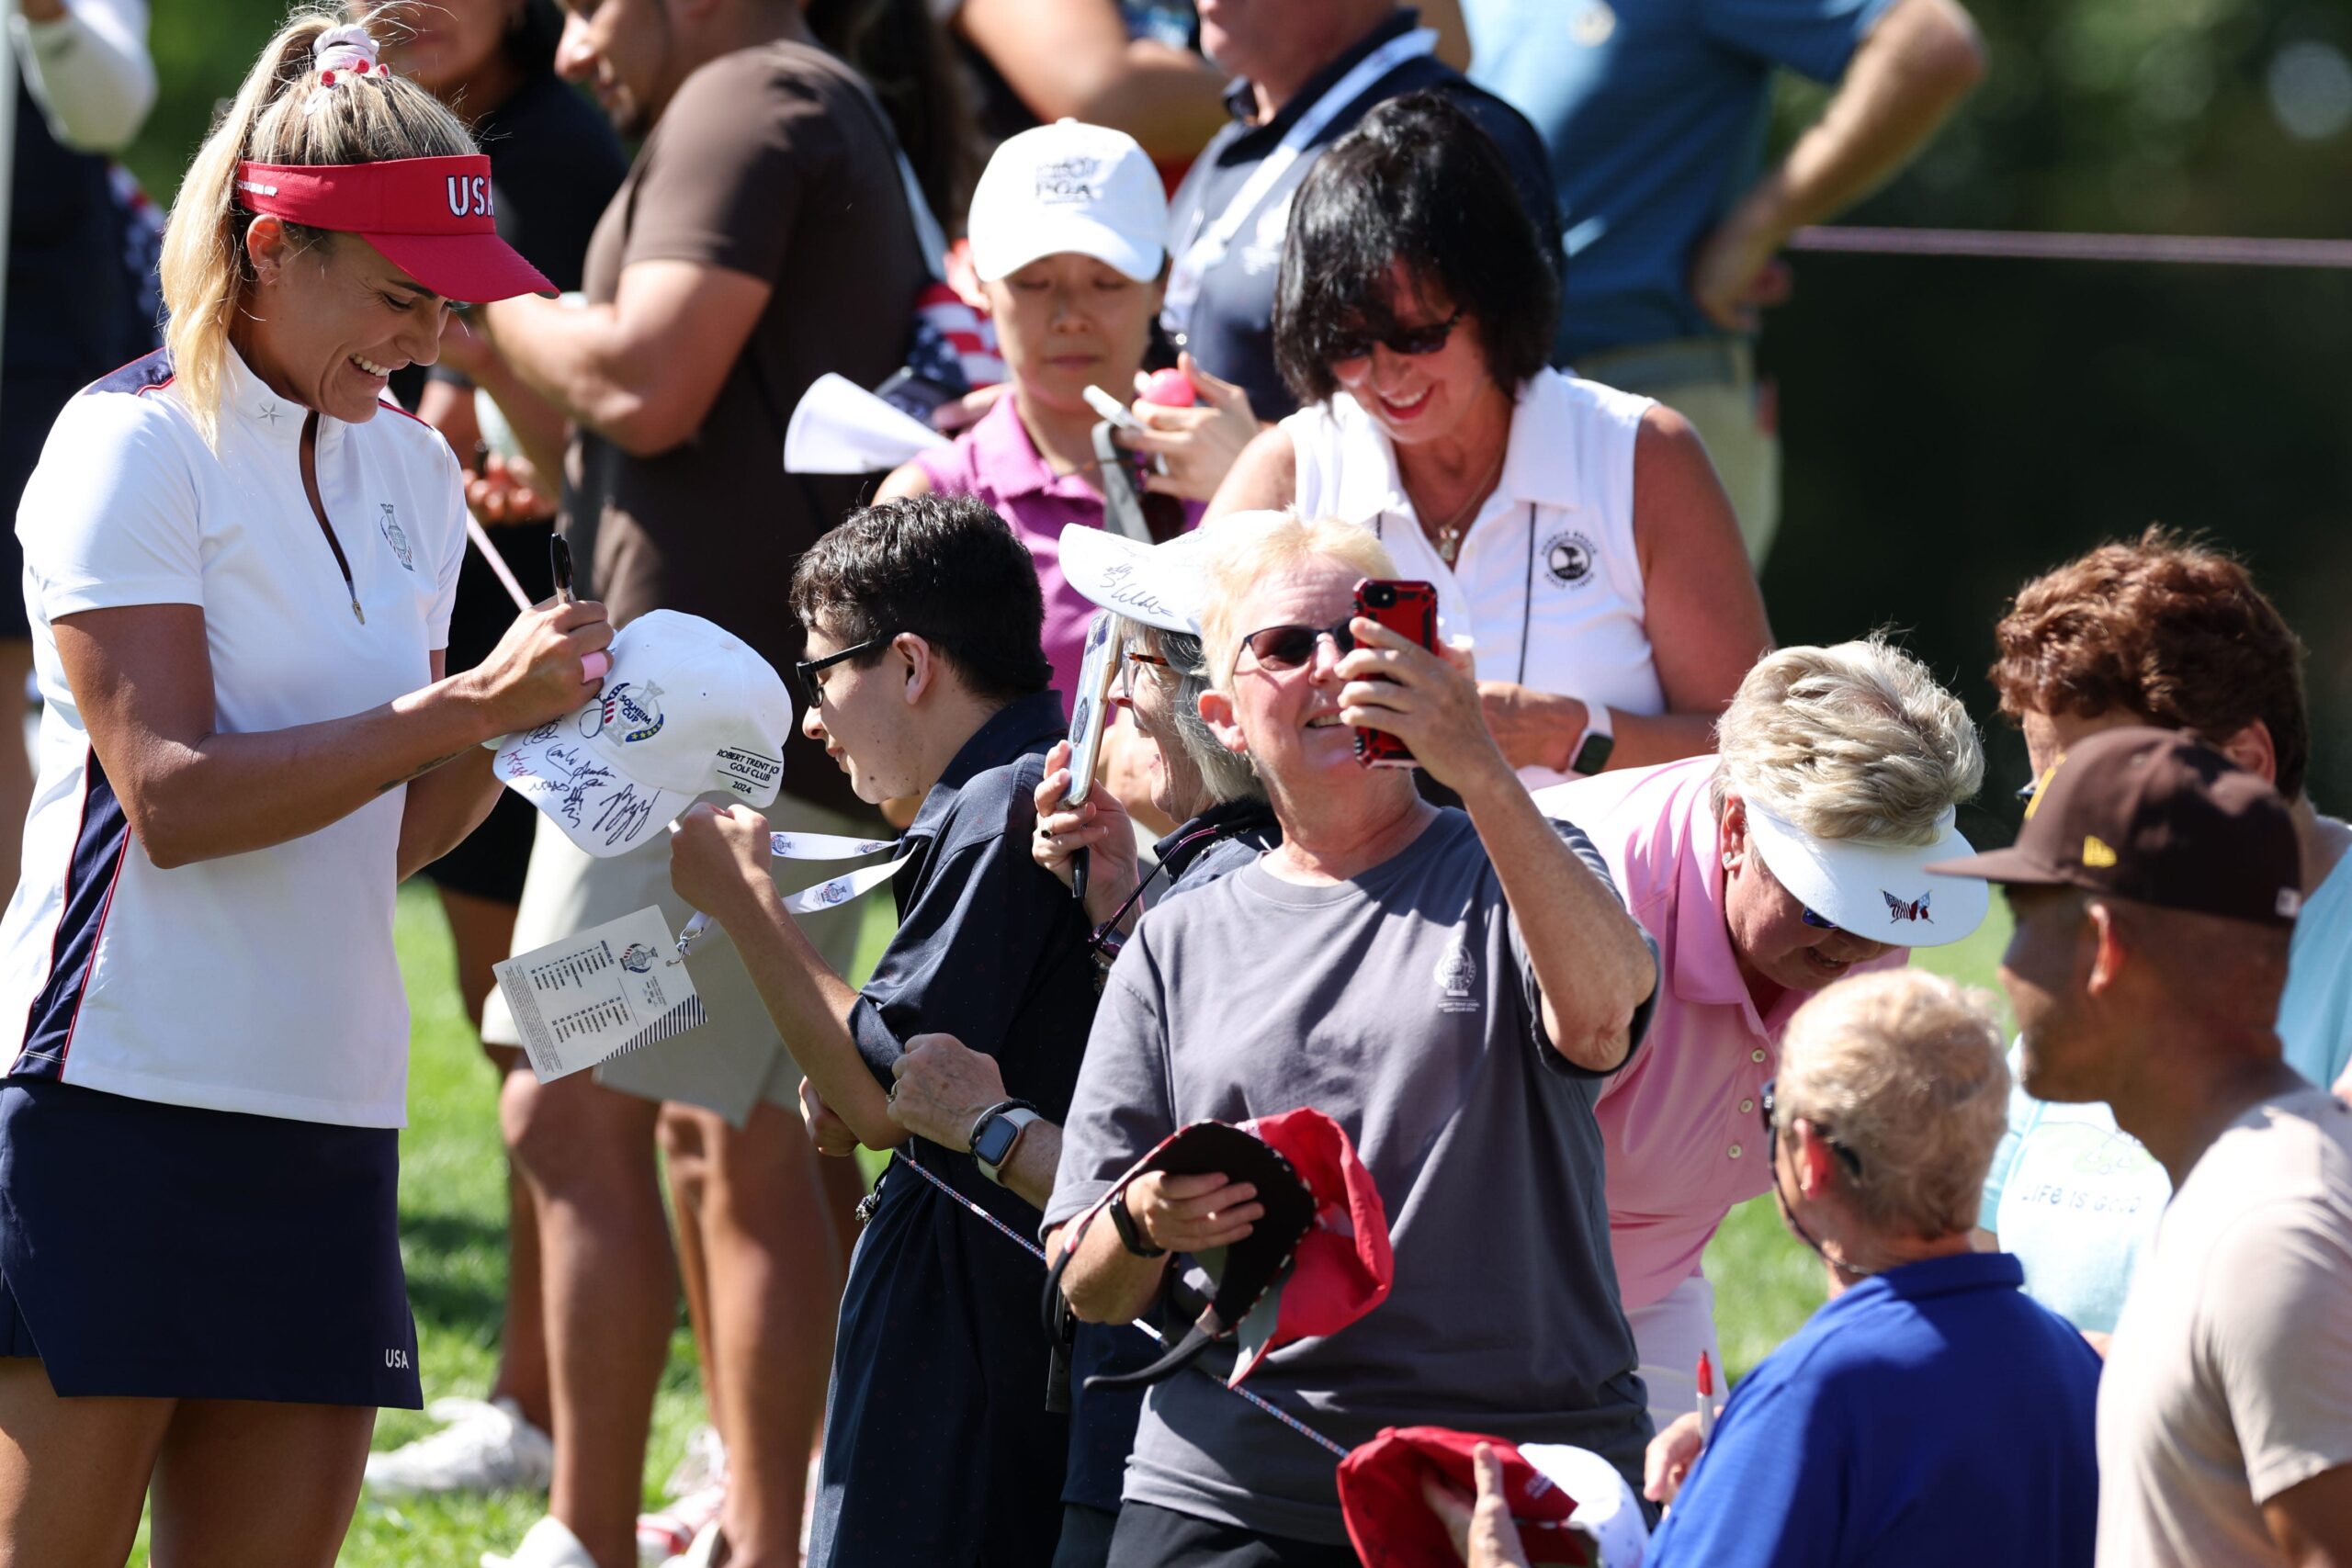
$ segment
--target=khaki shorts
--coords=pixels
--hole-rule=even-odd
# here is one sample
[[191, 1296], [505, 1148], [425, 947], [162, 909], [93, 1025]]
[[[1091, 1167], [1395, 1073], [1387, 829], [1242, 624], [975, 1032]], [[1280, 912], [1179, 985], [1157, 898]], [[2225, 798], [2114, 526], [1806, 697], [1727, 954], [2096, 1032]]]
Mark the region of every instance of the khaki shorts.
[[1653, 398], [1682, 414], [1698, 433], [1730, 499], [1753, 565], [1760, 573], [1780, 525], [1781, 448], [1756, 378], [1751, 345], [1736, 339], [1699, 339], [1605, 351], [1577, 359], [1575, 372], [1625, 391]]
[[[800, 1072], [785, 1047], [736, 950], [722, 929], [715, 927], [695, 943], [686, 966], [709, 1014], [708, 1021], [679, 1037], [641, 1049], [594, 1069], [599, 1083], [642, 1098], [689, 1103], [716, 1112], [739, 1128], [763, 1099], [797, 1110]], [[674, 935], [693, 912], [671, 887], [667, 834], [627, 855], [599, 860], [578, 850], [550, 820], [539, 818], [515, 925], [513, 952], [525, 953], [654, 904]], [[835, 973], [846, 976], [856, 953], [865, 899], [797, 919], [803, 931]], [[869, 836], [874, 824], [782, 796], [765, 814], [777, 830]], [[493, 987], [484, 1009], [481, 1037], [488, 1044], [519, 1046], [521, 1038], [502, 993]], [[828, 863], [777, 861], [777, 875], [789, 891], [841, 870]]]

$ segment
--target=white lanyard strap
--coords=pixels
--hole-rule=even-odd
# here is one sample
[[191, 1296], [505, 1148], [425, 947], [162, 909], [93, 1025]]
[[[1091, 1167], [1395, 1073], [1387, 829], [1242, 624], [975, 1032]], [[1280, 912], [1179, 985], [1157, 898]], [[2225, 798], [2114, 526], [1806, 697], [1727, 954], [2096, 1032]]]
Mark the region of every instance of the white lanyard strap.
[[1222, 261], [1232, 241], [1332, 119], [1394, 69], [1412, 59], [1432, 54], [1439, 39], [1434, 29], [1419, 28], [1399, 36], [1370, 53], [1309, 106], [1228, 200], [1213, 223], [1199, 216], [1169, 281], [1163, 320], [1171, 331], [1183, 331], [1204, 276]]
[[771, 834], [772, 852], [776, 858], [795, 860], [831, 860], [852, 859], [894, 847], [896, 840], [860, 839], [844, 836], [812, 833], [775, 832]]
[[[786, 897], [783, 907], [793, 915], [814, 913], [847, 903], [886, 882], [913, 858], [911, 852], [884, 864], [860, 868]], [[772, 852], [780, 859], [822, 861], [850, 859], [897, 846], [899, 840], [857, 839], [846, 836], [814, 833], [772, 832]], [[695, 911], [676, 939], [676, 956], [684, 958], [709, 924], [708, 916]]]

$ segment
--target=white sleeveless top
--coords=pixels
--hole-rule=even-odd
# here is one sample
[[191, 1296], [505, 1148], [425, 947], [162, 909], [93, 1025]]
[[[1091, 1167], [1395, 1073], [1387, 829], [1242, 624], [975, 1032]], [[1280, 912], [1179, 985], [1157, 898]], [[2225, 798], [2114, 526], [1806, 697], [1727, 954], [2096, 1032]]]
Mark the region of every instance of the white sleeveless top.
[[[1295, 507], [1303, 516], [1334, 515], [1378, 532], [1406, 579], [1425, 579], [1438, 586], [1441, 636], [1469, 636], [1481, 679], [1508, 680], [1634, 715], [1657, 715], [1667, 708], [1645, 626], [1645, 591], [1634, 536], [1634, 464], [1638, 424], [1654, 401], [1545, 368], [1521, 387], [1500, 479], [1462, 540], [1456, 564], [1449, 569], [1425, 535], [1402, 486], [1389, 436], [1345, 391], [1283, 420], [1296, 456]], [[1577, 776], [1532, 765], [1519, 772], [1532, 790]]]

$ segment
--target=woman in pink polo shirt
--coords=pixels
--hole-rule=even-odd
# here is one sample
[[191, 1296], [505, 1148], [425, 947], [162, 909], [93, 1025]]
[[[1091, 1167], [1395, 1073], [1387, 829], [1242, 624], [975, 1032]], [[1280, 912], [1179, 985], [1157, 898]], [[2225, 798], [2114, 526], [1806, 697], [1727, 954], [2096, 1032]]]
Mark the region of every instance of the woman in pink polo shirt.
[[[1076, 692], [1083, 635], [1096, 606], [1068, 583], [1059, 567], [1059, 536], [1066, 525], [1104, 526], [1104, 481], [1091, 438], [1097, 414], [1083, 396], [1091, 386], [1125, 403], [1132, 398], [1161, 300], [1167, 205], [1156, 171], [1139, 145], [1124, 132], [1067, 119], [1020, 133], [999, 146], [973, 194], [968, 222], [972, 258], [1010, 374], [1011, 390], [950, 447], [919, 457], [887, 478], [876, 500], [934, 492], [978, 495], [1009, 523], [1035, 558], [1046, 607], [1042, 643], [1067, 705]], [[1202, 506], [1154, 494], [1144, 510], [1155, 537], [1170, 537], [1196, 524]]]
[[1757, 1109], [1776, 1069], [1781, 1032], [1802, 1001], [1848, 973], [1902, 965], [1910, 948], [1960, 942], [1981, 923], [1989, 902], [1982, 886], [1925, 873], [1928, 863], [1972, 852], [1954, 827], [1955, 806], [1976, 793], [1984, 769], [1979, 738], [1962, 705], [1918, 661], [1876, 637], [1828, 647], [1793, 647], [1768, 656], [1747, 673], [1718, 725], [1719, 753], [1566, 783], [1536, 795], [1547, 816], [1577, 823], [1601, 851], [1634, 915], [1661, 945], [1665, 980], [1645, 1044], [1601, 1094], [1597, 1111], [1605, 1144], [1611, 1246], [1622, 1301], [1634, 1334], [1654, 1420], [1660, 1427], [1692, 1408], [1700, 1351], [1721, 1365], [1701, 1253], [1732, 1206], [1770, 1190], [1770, 1163]]

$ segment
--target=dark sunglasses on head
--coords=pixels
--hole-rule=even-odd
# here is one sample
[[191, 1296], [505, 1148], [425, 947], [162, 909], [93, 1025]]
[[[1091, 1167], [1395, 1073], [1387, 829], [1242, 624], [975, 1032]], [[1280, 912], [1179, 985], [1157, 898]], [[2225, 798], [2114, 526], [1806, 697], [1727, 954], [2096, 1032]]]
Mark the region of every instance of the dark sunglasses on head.
[[1316, 627], [1296, 623], [1265, 627], [1242, 637], [1242, 646], [1250, 651], [1261, 668], [1273, 671], [1292, 671], [1312, 663], [1318, 640], [1329, 636], [1339, 654], [1345, 656], [1356, 647], [1356, 639], [1351, 628], [1352, 615], [1328, 627]]
[[820, 674], [832, 666], [887, 647], [898, 633], [880, 634], [820, 659], [797, 661], [794, 666], [795, 680], [809, 708], [814, 709], [821, 704], [823, 694]]
[[1424, 356], [1437, 353], [1445, 346], [1454, 327], [1464, 319], [1464, 310], [1458, 308], [1443, 321], [1411, 327], [1395, 326], [1386, 334], [1378, 336], [1362, 332], [1347, 333], [1330, 341], [1328, 357], [1335, 363], [1369, 357], [1375, 344], [1405, 356]]
[[[1776, 1079], [1763, 1084], [1759, 1098], [1759, 1115], [1768, 1143], [1768, 1158], [1770, 1155], [1770, 1141], [1777, 1136], [1775, 1088]], [[1848, 1168], [1856, 1179], [1862, 1175], [1861, 1162], [1854, 1152], [1838, 1142], [1816, 1123], [1814, 1130]]]

